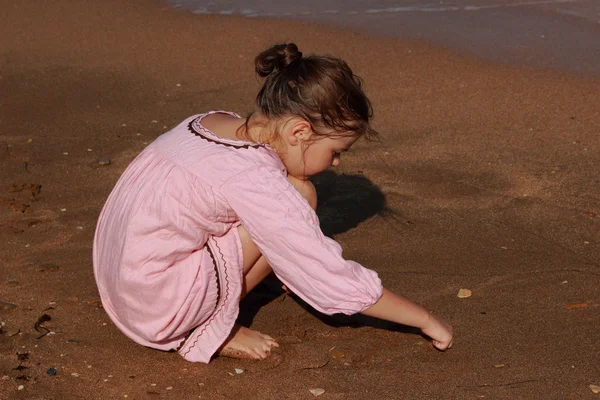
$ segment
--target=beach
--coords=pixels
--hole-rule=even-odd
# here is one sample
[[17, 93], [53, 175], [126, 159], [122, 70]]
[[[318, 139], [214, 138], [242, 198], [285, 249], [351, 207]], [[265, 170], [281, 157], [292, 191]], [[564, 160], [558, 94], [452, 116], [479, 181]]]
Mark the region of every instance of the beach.
[[[324, 389], [319, 399], [593, 399], [600, 380], [600, 80], [592, 74], [494, 62], [414, 39], [401, 39], [299, 21], [196, 14], [150, 0], [25, 2], [0, 1], [3, 23], [0, 27], [0, 379], [0, 399], [313, 399], [310, 389]], [[362, 79], [375, 108], [374, 127], [382, 134], [379, 142], [359, 141], [335, 169], [317, 184], [322, 222], [341, 215], [349, 221], [329, 228], [344, 250], [344, 256], [378, 272], [385, 286], [404, 295], [449, 321], [456, 331], [453, 349], [444, 353], [428, 349], [427, 339], [409, 328], [358, 317], [327, 317], [310, 310], [297, 296], [281, 293], [272, 281], [258, 288], [242, 308], [244, 323], [279, 340], [281, 348], [264, 362], [216, 358], [209, 365], [189, 363], [177, 355], [137, 346], [115, 327], [101, 307], [92, 269], [92, 241], [99, 212], [122, 171], [146, 145], [188, 116], [219, 108], [247, 114], [261, 85], [253, 70], [253, 58], [265, 48], [281, 41], [294, 41], [304, 53], [332, 53], [344, 58]], [[359, 199], [374, 209], [373, 214], [355, 207]], [[459, 289], [470, 289], [471, 297], [458, 298]]]

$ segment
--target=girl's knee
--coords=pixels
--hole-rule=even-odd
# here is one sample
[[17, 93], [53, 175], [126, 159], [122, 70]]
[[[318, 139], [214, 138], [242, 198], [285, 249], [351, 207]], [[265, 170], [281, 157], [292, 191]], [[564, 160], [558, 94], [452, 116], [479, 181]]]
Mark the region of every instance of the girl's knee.
[[302, 180], [289, 176], [288, 178], [292, 184], [296, 189], [308, 202], [315, 211], [317, 207], [317, 194], [315, 186], [310, 181], [306, 180]]

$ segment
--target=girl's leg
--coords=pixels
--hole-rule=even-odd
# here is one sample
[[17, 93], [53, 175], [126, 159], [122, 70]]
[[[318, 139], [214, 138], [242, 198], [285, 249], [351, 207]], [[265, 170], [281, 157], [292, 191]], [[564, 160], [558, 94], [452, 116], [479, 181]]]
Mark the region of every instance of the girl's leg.
[[[270, 348], [279, 346], [273, 338], [256, 331], [237, 325], [236, 324], [229, 338], [225, 343], [219, 353], [220, 355], [237, 358], [246, 358], [265, 359], [270, 353]], [[249, 234], [243, 226], [239, 226], [238, 231], [242, 245], [244, 261], [243, 272], [244, 277], [241, 300], [264, 279], [273, 271], [264, 257], [251, 239]], [[313, 185], [308, 181], [301, 181], [289, 176], [290, 181], [302, 195], [306, 198], [313, 209], [316, 209], [317, 202], [316, 191]]]

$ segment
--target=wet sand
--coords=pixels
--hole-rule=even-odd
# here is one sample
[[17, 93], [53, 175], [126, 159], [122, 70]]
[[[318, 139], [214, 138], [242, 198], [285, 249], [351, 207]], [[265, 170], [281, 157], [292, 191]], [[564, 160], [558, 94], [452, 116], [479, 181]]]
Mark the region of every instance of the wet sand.
[[[596, 398], [589, 385], [600, 385], [600, 110], [600, 82], [559, 73], [491, 64], [457, 55], [423, 43], [369, 37], [352, 32], [299, 23], [190, 15], [147, 1], [56, 1], [51, 4], [31, 1], [1, 3], [5, 22], [0, 28], [0, 318], [0, 399], [99, 399], [192, 398], [217, 399], [314, 399], [308, 389], [323, 388], [322, 399]], [[97, 215], [118, 177], [143, 146], [187, 116], [214, 108], [247, 112], [261, 83], [253, 75], [252, 58], [265, 47], [281, 40], [294, 40], [303, 52], [332, 52], [346, 59], [363, 80], [376, 108], [375, 127], [384, 135], [381, 143], [358, 142], [334, 174], [325, 175], [319, 183], [322, 216], [349, 258], [378, 271], [385, 285], [426, 306], [455, 325], [455, 347], [447, 353], [428, 350], [426, 339], [408, 329], [362, 318], [327, 318], [310, 311], [294, 296], [281, 295], [274, 283], [262, 285], [245, 307], [244, 322], [280, 340], [281, 349], [265, 362], [217, 358], [209, 365], [188, 363], [177, 355], [139, 347], [119, 332], [99, 306], [92, 270], [91, 247]], [[367, 218], [366, 207], [353, 208], [359, 199], [376, 211], [381, 208], [379, 192], [386, 196], [388, 212]], [[473, 290], [470, 298], [457, 298], [460, 288]], [[344, 224], [330, 223], [335, 216], [349, 220]], [[98, 163], [107, 156], [109, 165]]]

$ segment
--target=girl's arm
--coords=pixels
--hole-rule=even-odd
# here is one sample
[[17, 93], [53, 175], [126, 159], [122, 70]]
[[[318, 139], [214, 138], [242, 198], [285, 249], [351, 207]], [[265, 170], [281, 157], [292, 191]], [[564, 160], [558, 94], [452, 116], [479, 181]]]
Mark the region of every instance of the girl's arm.
[[450, 325], [427, 312], [424, 308], [413, 303], [407, 299], [392, 292], [384, 288], [382, 296], [377, 302], [367, 309], [362, 312], [364, 315], [419, 328], [428, 336], [433, 340], [433, 345], [440, 350], [445, 350], [451, 347], [452, 343], [452, 328]]

